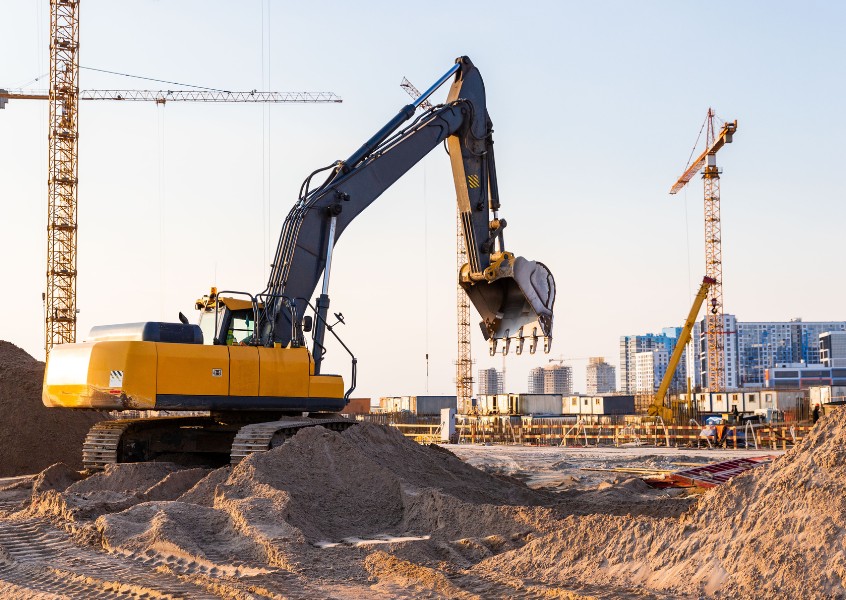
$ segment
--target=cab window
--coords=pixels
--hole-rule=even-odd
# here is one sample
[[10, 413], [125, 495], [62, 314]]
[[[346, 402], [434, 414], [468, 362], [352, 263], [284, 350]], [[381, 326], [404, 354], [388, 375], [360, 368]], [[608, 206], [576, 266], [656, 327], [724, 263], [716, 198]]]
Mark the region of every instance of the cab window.
[[209, 312], [202, 312], [200, 316], [200, 320], [199, 324], [203, 334], [203, 341], [204, 345], [213, 345], [216, 332], [215, 313], [211, 311]]
[[229, 331], [227, 332], [226, 345], [233, 345], [248, 344], [252, 339], [255, 325], [253, 311], [250, 309], [233, 311]]

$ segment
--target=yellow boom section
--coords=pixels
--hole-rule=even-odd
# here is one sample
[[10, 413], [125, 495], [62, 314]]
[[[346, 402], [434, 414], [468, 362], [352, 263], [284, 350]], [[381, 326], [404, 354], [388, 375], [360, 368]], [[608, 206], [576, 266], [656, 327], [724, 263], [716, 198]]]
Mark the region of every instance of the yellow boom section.
[[671, 417], [671, 411], [664, 406], [664, 398], [669, 388], [685, 347], [690, 340], [692, 329], [711, 285], [715, 283], [715, 279], [705, 276], [703, 280], [689, 313], [670, 359], [665, 374], [649, 408], [649, 414], [653, 416], [660, 416], [667, 422]]

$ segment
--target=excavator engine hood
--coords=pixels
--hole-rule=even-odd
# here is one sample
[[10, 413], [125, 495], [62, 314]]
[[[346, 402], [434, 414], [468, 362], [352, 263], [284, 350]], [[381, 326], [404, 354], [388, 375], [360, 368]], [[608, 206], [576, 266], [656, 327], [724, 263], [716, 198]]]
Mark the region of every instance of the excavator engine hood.
[[539, 339], [543, 338], [545, 353], [551, 349], [555, 284], [551, 271], [542, 263], [504, 253], [502, 257], [485, 270], [482, 278], [472, 276], [469, 265], [462, 266], [459, 282], [482, 318], [480, 324], [484, 337], [489, 342], [491, 355], [495, 355], [499, 341], [504, 343], [502, 354], [508, 354], [512, 341], [516, 346], [516, 353], [521, 354], [528, 340], [530, 354], [535, 352]]

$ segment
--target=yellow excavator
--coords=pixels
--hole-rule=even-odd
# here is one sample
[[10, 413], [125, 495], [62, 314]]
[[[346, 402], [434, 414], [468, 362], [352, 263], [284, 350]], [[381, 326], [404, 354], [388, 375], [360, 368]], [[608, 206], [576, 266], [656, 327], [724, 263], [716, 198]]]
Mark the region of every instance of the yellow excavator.
[[671, 408], [666, 406], [665, 399], [685, 348], [690, 340], [692, 330], [709, 289], [717, 281], [712, 278], [705, 276], [698, 291], [669, 361], [666, 371], [648, 409], [649, 417], [660, 417], [667, 425], [673, 421], [673, 412]]
[[[468, 57], [459, 57], [453, 66], [414, 102], [406, 106], [348, 158], [312, 172], [301, 186], [299, 197], [284, 221], [266, 288], [257, 294], [216, 289], [196, 302], [200, 323], [193, 324], [180, 312], [180, 323], [148, 322], [93, 327], [85, 342], [55, 346], [47, 359], [42, 401], [48, 407], [118, 411], [166, 411], [168, 416], [110, 420], [94, 425], [83, 445], [83, 463], [93, 470], [110, 463], [169, 460], [190, 464], [238, 463], [245, 455], [275, 447], [303, 427], [318, 425], [341, 430], [355, 423], [338, 415], [355, 387], [357, 360], [334, 330], [344, 315], [329, 316], [329, 278], [335, 244], [347, 225], [416, 163], [443, 143], [449, 152], [468, 260], [457, 276], [481, 317], [482, 332], [494, 353], [502, 341], [502, 351], [535, 351], [541, 339], [546, 353], [551, 345], [555, 281], [544, 264], [527, 260], [506, 250], [494, 158], [492, 131], [481, 75]], [[341, 375], [322, 373], [328, 331], [351, 356], [351, 377], [346, 388]], [[446, 102], [418, 112], [418, 108], [451, 77], [453, 82]], [[423, 261], [422, 254], [409, 251], [412, 261]], [[311, 298], [322, 278], [322, 288], [312, 304]], [[313, 186], [313, 179], [326, 172], [323, 182]]]

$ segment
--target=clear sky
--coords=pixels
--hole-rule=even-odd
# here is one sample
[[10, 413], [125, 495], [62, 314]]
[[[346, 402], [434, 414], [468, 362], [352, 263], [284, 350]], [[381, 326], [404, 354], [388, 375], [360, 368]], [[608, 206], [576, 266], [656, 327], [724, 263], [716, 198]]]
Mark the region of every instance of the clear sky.
[[[507, 358], [507, 388], [525, 391], [527, 371], [551, 358], [603, 355], [617, 365], [619, 336], [681, 325], [704, 270], [701, 181], [697, 178], [677, 197], [666, 193], [685, 165], [708, 107], [739, 124], [734, 143], [721, 151], [725, 309], [742, 320], [845, 319], [842, 234], [846, 213], [840, 163], [846, 130], [843, 117], [846, 4], [838, 2], [428, 2], [341, 2], [81, 0], [81, 65], [230, 90], [333, 91], [345, 99], [341, 106], [83, 103], [80, 111], [79, 184], [79, 338], [95, 324], [175, 319], [178, 311], [193, 315], [193, 301], [211, 287], [261, 291], [281, 223], [307, 173], [350, 154], [409, 100], [399, 84], [404, 75], [423, 90], [464, 53], [472, 58], [485, 79], [494, 134], [508, 250], [549, 265], [558, 282], [553, 353]], [[347, 317], [340, 333], [360, 358], [358, 395], [454, 393], [455, 330], [454, 192], [448, 158], [438, 148], [362, 214], [339, 241], [332, 272], [332, 307]], [[43, 358], [42, 292], [45, 284], [47, 161], [47, 103], [16, 100], [0, 112], [0, 283], [0, 336]], [[47, 0], [9, 0], [0, 19], [0, 87], [47, 87], [49, 10]], [[166, 86], [82, 70], [81, 88], [159, 89]], [[475, 368], [503, 365], [502, 357], [490, 358], [473, 317]], [[337, 349], [327, 365], [346, 376], [349, 363]], [[584, 361], [574, 360], [576, 388], [584, 391]]]

